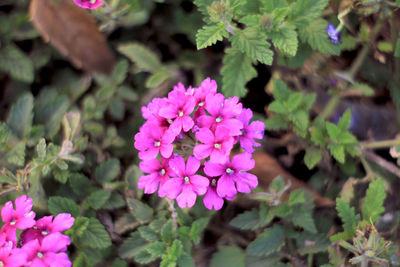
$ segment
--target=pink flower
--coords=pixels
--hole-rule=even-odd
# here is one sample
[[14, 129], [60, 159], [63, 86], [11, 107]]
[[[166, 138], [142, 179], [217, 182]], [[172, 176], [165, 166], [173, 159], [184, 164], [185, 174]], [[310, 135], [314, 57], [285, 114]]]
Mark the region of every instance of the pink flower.
[[240, 130], [244, 127], [243, 126], [242, 122], [232, 117], [239, 115], [242, 109], [242, 104], [238, 102], [238, 97], [233, 97], [225, 100], [222, 94], [211, 95], [213, 94], [208, 94], [206, 97], [206, 109], [210, 114], [212, 116], [204, 115], [200, 116], [197, 120], [200, 124], [200, 128], [210, 128], [214, 130], [219, 126], [223, 126], [230, 130], [230, 135], [235, 136], [240, 134]]
[[74, 0], [75, 4], [79, 6], [80, 7], [90, 9], [97, 9], [99, 7], [103, 4], [103, 1], [101, 0]]
[[146, 106], [142, 107], [142, 115], [146, 120], [147, 118], [146, 124], [155, 124], [159, 127], [164, 131], [165, 131], [169, 128], [170, 124], [166, 118], [160, 116], [159, 114], [159, 110], [163, 107], [167, 105], [168, 105], [168, 103], [167, 99], [155, 98]]
[[176, 135], [168, 130], [164, 132], [163, 129], [154, 124], [146, 124], [141, 127], [140, 132], [135, 135], [135, 142], [134, 144], [135, 148], [139, 150], [139, 158], [143, 160], [150, 160], [156, 158], [160, 152], [163, 157], [168, 158], [172, 155], [173, 147], [172, 143], [174, 140]]
[[161, 158], [161, 164], [158, 159], [154, 159], [140, 162], [139, 166], [142, 172], [149, 173], [149, 175], [144, 175], [139, 178], [138, 185], [138, 189], [144, 189], [144, 194], [151, 194], [155, 192], [158, 188], [160, 183], [160, 189], [158, 193], [159, 197], [164, 197], [165, 193], [162, 189], [164, 184], [171, 177], [172, 171], [169, 165], [169, 160], [165, 158]]
[[172, 178], [164, 183], [164, 190], [168, 198], [172, 199], [176, 198], [178, 204], [180, 208], [188, 207], [192, 207], [196, 201], [197, 195], [202, 195], [206, 193], [209, 184], [209, 180], [205, 177], [196, 174], [196, 173], [200, 166], [200, 161], [195, 158], [196, 157], [190, 156], [188, 159], [185, 168], [185, 162], [184, 158], [180, 156], [173, 157], [175, 158], [170, 159], [169, 164], [174, 173]]
[[209, 162], [205, 162], [204, 172], [209, 176], [214, 177], [222, 176], [218, 180], [216, 189], [218, 196], [223, 197], [232, 197], [238, 192], [246, 193], [250, 193], [252, 189], [256, 188], [258, 184], [258, 181], [256, 176], [252, 174], [244, 172], [250, 170], [254, 168], [255, 162], [251, 157], [251, 154], [247, 153], [242, 153], [234, 156], [231, 162], [227, 162], [223, 164]]
[[72, 265], [66, 253], [60, 251], [64, 250], [70, 243], [69, 237], [62, 234], [58, 232], [48, 235], [43, 238], [42, 242], [40, 242], [36, 239], [29, 242], [24, 245], [22, 249], [27, 255], [28, 266], [33, 267], [69, 267]]
[[22, 195], [15, 200], [15, 211], [13, 205], [11, 201], [6, 202], [4, 206], [1, 210], [2, 221], [8, 225], [8, 226], [16, 228], [22, 230], [29, 228], [35, 225], [35, 218], [34, 220], [36, 214], [32, 211], [31, 211], [33, 204], [32, 198], [28, 198], [26, 195]]
[[0, 247], [0, 266], [12, 267], [16, 267], [25, 266], [27, 263], [27, 256], [25, 252], [20, 249], [16, 248], [13, 248], [13, 246], [11, 243], [7, 243]]
[[203, 199], [203, 202], [206, 208], [210, 210], [214, 209], [217, 210], [221, 209], [223, 205], [224, 201], [222, 197], [221, 196], [220, 198], [216, 192], [216, 184], [217, 180], [216, 179], [212, 179], [207, 191]]
[[264, 123], [260, 121], [253, 121], [250, 125], [249, 123], [251, 119], [253, 116], [253, 112], [249, 109], [243, 109], [241, 113], [238, 117], [239, 120], [243, 123], [243, 127], [240, 134], [239, 139], [241, 147], [247, 151], [249, 153], [253, 153], [254, 151], [253, 145], [254, 146], [256, 147], [259, 146], [261, 145], [253, 140], [256, 139], [263, 139], [265, 127]]
[[215, 96], [214, 95], [216, 94], [217, 90], [217, 83], [209, 78], [206, 78], [201, 84], [199, 87], [194, 90], [194, 95], [196, 99], [197, 105], [200, 108], [205, 108], [206, 101], [206, 97], [209, 95]]
[[195, 99], [193, 96], [186, 94], [186, 91], [180, 87], [178, 87], [168, 94], [168, 98], [169, 104], [161, 108], [160, 107], [159, 115], [169, 120], [174, 120], [171, 124], [169, 129], [173, 131], [177, 136], [183, 128], [184, 133], [188, 131], [194, 126], [194, 122], [190, 115], [193, 111], [196, 104]]
[[210, 156], [211, 162], [220, 163], [225, 163], [228, 158], [232, 148], [234, 140], [230, 133], [229, 129], [220, 125], [216, 130], [214, 134], [210, 129], [206, 128], [202, 128], [196, 132], [196, 138], [204, 144], [199, 144], [195, 146], [193, 152], [194, 156], [198, 159], [203, 159]]
[[[32, 240], [37, 239], [41, 242], [45, 236], [53, 233], [60, 232], [70, 229], [74, 223], [75, 219], [70, 214], [66, 213], [60, 213], [53, 220], [53, 216], [47, 216], [43, 217], [37, 221], [35, 227], [27, 230], [21, 233], [21, 245], [25, 244]], [[66, 250], [66, 248], [62, 250]]]

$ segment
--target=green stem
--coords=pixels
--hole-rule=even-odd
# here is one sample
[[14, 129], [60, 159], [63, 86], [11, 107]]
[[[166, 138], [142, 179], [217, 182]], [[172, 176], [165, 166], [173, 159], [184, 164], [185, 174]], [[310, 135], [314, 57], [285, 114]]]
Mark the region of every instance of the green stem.
[[393, 146], [400, 145], [400, 140], [398, 139], [393, 139], [391, 140], [386, 140], [373, 142], [369, 142], [361, 143], [362, 148], [367, 149], [374, 149], [391, 147]]
[[329, 118], [332, 113], [335, 109], [338, 104], [340, 99], [339, 95], [336, 94], [332, 96], [322, 112], [320, 116], [321, 118], [325, 119]]

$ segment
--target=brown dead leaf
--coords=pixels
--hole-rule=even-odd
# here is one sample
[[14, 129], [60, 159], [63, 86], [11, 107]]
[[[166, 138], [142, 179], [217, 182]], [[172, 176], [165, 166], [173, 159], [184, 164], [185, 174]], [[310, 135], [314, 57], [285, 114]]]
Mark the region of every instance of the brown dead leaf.
[[61, 0], [57, 1], [51, 0], [31, 0], [29, 11], [31, 20], [35, 27], [40, 33], [45, 41], [49, 42], [63, 54], [69, 58], [72, 64], [89, 72], [99, 72], [108, 74], [112, 71], [115, 64], [115, 60], [114, 55], [108, 46], [105, 38], [99, 31], [95, 19], [85, 10], [75, 5], [72, 0]]
[[288, 191], [292, 191], [296, 189], [302, 189], [310, 191], [314, 197], [316, 206], [321, 207], [331, 206], [335, 205], [335, 202], [328, 198], [322, 196], [314, 189], [309, 186], [305, 183], [299, 180], [294, 177], [289, 173], [283, 169], [277, 161], [272, 157], [265, 153], [261, 152], [256, 152], [252, 155], [255, 160], [255, 168], [251, 172], [257, 176], [259, 181], [259, 186], [265, 190], [267, 190], [270, 183], [274, 178], [280, 175], [285, 181], [287, 184], [290, 180], [291, 186]]

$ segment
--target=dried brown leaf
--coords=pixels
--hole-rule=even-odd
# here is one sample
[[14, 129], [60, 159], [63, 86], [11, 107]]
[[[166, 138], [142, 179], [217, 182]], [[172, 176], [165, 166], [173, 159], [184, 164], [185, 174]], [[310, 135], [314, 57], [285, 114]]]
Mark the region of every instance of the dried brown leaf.
[[49, 0], [31, 0], [29, 12], [31, 20], [35, 27], [40, 33], [45, 41], [49, 42], [63, 54], [69, 58], [72, 64], [89, 72], [111, 73], [115, 64], [115, 60], [114, 55], [110, 49], [103, 34], [99, 31], [95, 19], [91, 16], [89, 12], [75, 5], [72, 0], [61, 0], [57, 1]]

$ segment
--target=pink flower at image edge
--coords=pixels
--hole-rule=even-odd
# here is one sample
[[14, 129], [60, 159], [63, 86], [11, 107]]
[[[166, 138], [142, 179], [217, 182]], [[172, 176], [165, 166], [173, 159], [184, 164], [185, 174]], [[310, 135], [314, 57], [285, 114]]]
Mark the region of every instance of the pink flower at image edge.
[[101, 0], [74, 0], [75, 4], [80, 7], [82, 8], [91, 9], [96, 9], [102, 5], [103, 3], [103, 1]]

